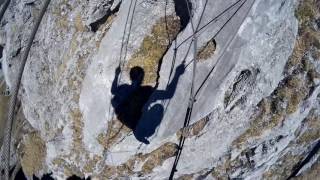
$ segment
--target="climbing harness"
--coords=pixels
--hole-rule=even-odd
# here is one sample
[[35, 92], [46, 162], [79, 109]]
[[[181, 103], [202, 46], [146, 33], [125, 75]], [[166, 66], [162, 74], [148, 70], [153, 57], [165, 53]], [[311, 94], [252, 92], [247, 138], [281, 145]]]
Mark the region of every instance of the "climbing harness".
[[13, 85], [12, 95], [10, 99], [9, 109], [7, 122], [6, 125], [5, 133], [3, 145], [2, 160], [4, 168], [4, 172], [5, 180], [9, 180], [10, 160], [10, 154], [11, 134], [14, 117], [14, 113], [17, 102], [17, 97], [19, 90], [23, 73], [26, 64], [27, 58], [37, 31], [40, 25], [42, 19], [44, 15], [51, 0], [45, 0], [45, 1], [38, 18], [36, 21], [36, 23], [33, 28], [30, 36], [28, 40], [27, 45], [21, 60], [21, 65], [20, 65], [17, 78]]

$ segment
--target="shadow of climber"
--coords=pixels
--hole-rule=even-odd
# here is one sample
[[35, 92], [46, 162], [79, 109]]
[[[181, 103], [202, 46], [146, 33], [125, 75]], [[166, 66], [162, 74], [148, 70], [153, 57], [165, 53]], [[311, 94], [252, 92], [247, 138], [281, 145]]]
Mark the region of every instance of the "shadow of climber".
[[[111, 89], [111, 93], [114, 95], [111, 101], [111, 103], [114, 109], [118, 119], [125, 125], [129, 128], [132, 129], [137, 140], [146, 144], [149, 144], [149, 142], [146, 138], [151, 136], [155, 131], [157, 127], [161, 122], [163, 116], [164, 110], [163, 106], [160, 104], [154, 104], [157, 100], [161, 100], [168, 99], [172, 98], [175, 92], [179, 78], [183, 74], [185, 69], [185, 65], [181, 63], [176, 69], [175, 76], [165, 90], [157, 90], [151, 86], [141, 86], [144, 78], [144, 70], [140, 67], [137, 66], [132, 68], [130, 71], [131, 84], [125, 84], [119, 85], [118, 81], [121, 70], [119, 66], [115, 72], [115, 77], [113, 81]], [[141, 117], [143, 117], [143, 121], [140, 122]]]

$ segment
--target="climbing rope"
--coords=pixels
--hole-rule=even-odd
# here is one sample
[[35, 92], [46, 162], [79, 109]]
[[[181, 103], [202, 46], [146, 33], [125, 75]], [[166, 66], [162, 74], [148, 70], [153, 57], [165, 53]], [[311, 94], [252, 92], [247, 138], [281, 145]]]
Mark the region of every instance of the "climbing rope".
[[[226, 12], [231, 9], [237, 4], [243, 0], [238, 0], [237, 2], [236, 2], [226, 9], [216, 17], [211, 20], [199, 29], [202, 17], [204, 13], [204, 8], [201, 17], [196, 29], [194, 29], [194, 25], [191, 19], [191, 25], [194, 33], [179, 44], [178, 48], [184, 43], [192, 37], [192, 38], [194, 45], [194, 54], [193, 63], [194, 67], [193, 68], [192, 83], [191, 88], [190, 99], [185, 118], [184, 124], [182, 130], [182, 134], [180, 138], [177, 155], [176, 154], [175, 160], [173, 164], [169, 178], [171, 180], [173, 179], [174, 175], [174, 174], [177, 170], [176, 168], [178, 164], [183, 148], [186, 137], [185, 138], [184, 132], [188, 132], [188, 130], [186, 129], [189, 125], [191, 118], [192, 111], [194, 102], [196, 97], [206, 81], [207, 81], [212, 72], [215, 67], [215, 66], [212, 68], [200, 86], [194, 94], [194, 81], [196, 68], [196, 64], [197, 44], [196, 45], [197, 39], [197, 35], [200, 31], [213, 22], [214, 22], [221, 16]], [[230, 21], [247, 1], [248, 0], [244, 0], [243, 1], [237, 9], [232, 15], [223, 25], [214, 36], [213, 38], [215, 38]], [[235, 36], [227, 43], [228, 47], [233, 40]], [[188, 11], [189, 15], [191, 14], [190, 10], [188, 5]], [[222, 56], [222, 55], [218, 58], [217, 63]], [[248, 9], [252, 9], [251, 8], [254, 3], [255, 2], [253, 2], [250, 8]], [[249, 12], [248, 10], [247, 15]]]
[[[128, 47], [128, 43], [130, 38], [130, 33], [133, 21], [133, 19], [136, 7], [137, 0], [135, 0], [133, 5], [133, 1], [130, 1], [130, 3], [127, 15], [123, 33], [121, 44], [121, 46], [119, 58], [119, 62], [118, 67], [120, 67], [121, 70], [119, 75], [117, 79], [117, 84], [120, 84], [121, 80], [122, 70], [124, 68], [126, 57]], [[111, 120], [111, 124], [114, 116], [114, 112], [112, 112], [111, 107], [112, 106], [109, 106], [108, 112], [108, 116]], [[129, 29], [128, 34], [126, 37], [127, 32], [128, 22], [130, 22], [129, 25]], [[122, 55], [125, 54], [124, 56]], [[111, 126], [112, 128], [112, 123]], [[131, 10], [132, 8], [133, 10]], [[132, 13], [130, 12], [132, 11]]]
[[[185, 117], [184, 128], [188, 126], [191, 118], [193, 106], [195, 100], [194, 91], [195, 78], [196, 74], [197, 60], [197, 36], [196, 32], [197, 30], [195, 29], [191, 14], [191, 12], [188, 1], [186, 0], [185, 1], [185, 2], [187, 5], [188, 13], [190, 18], [191, 26], [193, 33], [193, 39], [192, 39], [194, 47], [193, 52], [193, 68], [192, 77], [191, 88], [189, 98], [189, 102]], [[174, 176], [174, 174], [177, 170], [176, 169], [177, 166], [181, 155], [185, 140], [185, 136], [181, 135], [180, 140], [178, 148], [178, 152], [177, 154], [172, 168], [171, 171], [169, 179], [172, 180]], [[198, 26], [200, 23], [199, 21], [199, 23]]]
[[[137, 5], [137, 0], [135, 0], [133, 5], [133, 0], [132, 2], [131, 0], [130, 4], [127, 17], [126, 20], [124, 30], [121, 44], [120, 57], [119, 63], [119, 67], [123, 68], [127, 55], [128, 45], [131, 33], [131, 32], [133, 21], [134, 16], [136, 7]], [[127, 33], [127, 27], [129, 28], [128, 31]], [[129, 27], [128, 26], [128, 21], [129, 23]], [[130, 16], [130, 20], [129, 22], [129, 18]], [[132, 10], [132, 14], [131, 12]], [[124, 57], [123, 55], [124, 53]], [[132, 7], [133, 6], [133, 9]]]
[[[223, 25], [219, 30], [214, 36], [213, 38], [215, 38], [222, 30], [230, 21], [238, 12], [243, 6], [247, 1], [248, 0], [244, 0], [237, 9], [231, 16]], [[206, 76], [197, 90], [195, 94], [195, 96], [197, 96], [202, 88], [204, 87], [204, 85], [208, 80], [215, 68], [215, 65], [214, 65]], [[236, 36], [236, 34], [234, 34], [234, 36], [226, 43], [226, 47], [228, 47], [235, 38]], [[220, 60], [224, 54], [224, 51], [217, 59], [217, 60], [215, 64], [217, 64], [221, 61]], [[256, 0], [254, 0], [251, 5], [248, 9], [247, 14], [247, 16], [249, 12], [253, 5], [255, 1]]]
[[[125, 62], [127, 55], [128, 45], [130, 37], [133, 21], [136, 8], [137, 4], [137, 0], [131, 0], [130, 3], [127, 15], [122, 37], [120, 53], [119, 58], [119, 62], [118, 67], [120, 67], [120, 73], [117, 80], [116, 79], [118, 86], [121, 82], [122, 71], [125, 66]], [[106, 136], [108, 137], [106, 141], [106, 147], [108, 147], [110, 143], [110, 141], [116, 137], [120, 132], [124, 125], [122, 124], [118, 131], [113, 135], [111, 137], [111, 129], [108, 129], [107, 132]], [[110, 125], [107, 126], [113, 128], [113, 119], [115, 115], [115, 113], [113, 109], [112, 111], [112, 107], [110, 104], [108, 111], [108, 117], [110, 121]], [[108, 155], [104, 155], [104, 159], [105, 160], [101, 161], [100, 166], [103, 166], [103, 164]], [[103, 154], [107, 154], [109, 150], [105, 149]], [[111, 159], [113, 159], [112, 156]]]
[[[14, 84], [13, 95], [10, 101], [10, 109], [8, 117], [7, 127], [6, 132], [4, 148], [4, 154], [3, 154], [5, 162], [5, 174], [8, 180], [9, 174], [10, 147], [11, 135], [12, 125], [14, 113], [14, 109], [16, 104], [18, 91], [20, 85], [24, 67], [34, 38], [43, 16], [49, 4], [50, 0], [46, 0], [45, 4], [40, 14], [39, 18], [35, 27], [32, 32], [32, 34], [28, 42], [28, 45], [23, 57], [22, 64], [19, 70], [18, 81]], [[193, 32], [192, 39], [194, 47], [193, 70], [193, 74], [190, 94], [190, 98], [185, 120], [184, 127], [188, 126], [190, 121], [192, 110], [195, 98], [194, 88], [194, 84], [196, 72], [197, 62], [196, 58], [197, 52], [197, 34], [200, 30], [198, 29], [200, 22], [195, 30], [195, 28], [192, 19], [191, 21], [191, 25]], [[171, 177], [171, 174], [169, 179], [172, 179], [180, 156], [185, 139], [186, 137], [182, 136], [179, 147], [179, 152], [175, 162], [175, 167]], [[188, 2], [187, 2], [189, 16], [191, 17], [191, 11]], [[127, 42], [129, 41], [130, 32], [129, 31]], [[4, 8], [5, 4], [1, 10], [0, 15]], [[120, 57], [120, 65], [122, 64]], [[5, 1], [9, 3], [9, 0]], [[200, 28], [203, 29], [204, 27]], [[132, 17], [131, 22], [132, 23]], [[133, 13], [132, 16], [133, 18]], [[130, 28], [131, 30], [131, 25]]]
[[[244, 0], [239, 0], [237, 1], [218, 14], [218, 15], [214, 17], [209, 21], [202, 26], [200, 28], [200, 24], [202, 20], [204, 13], [208, 1], [207, 0], [204, 6], [205, 6], [205, 8], [203, 10], [198, 23], [196, 32], [198, 36], [200, 36], [199, 35], [203, 29], [215, 22], [219, 20], [219, 18], [225, 14], [227, 12], [235, 7], [239, 2], [243, 1]], [[174, 43], [174, 48], [173, 50], [174, 52], [172, 66], [174, 65], [177, 54], [178, 49], [189, 40], [194, 36], [192, 34], [180, 42], [178, 45], [176, 40]], [[191, 46], [191, 44], [190, 44], [187, 52], [185, 57], [183, 59], [185, 60], [190, 50]], [[173, 68], [171, 68], [170, 71], [169, 75], [169, 79], [170, 79], [173, 72]], [[236, 12], [240, 9], [242, 5], [239, 5], [241, 6], [237, 8]], [[213, 38], [219, 33], [218, 31], [216, 34]], [[187, 66], [190, 64], [188, 63], [186, 66]], [[223, 29], [222, 27], [221, 29]]]
[[15, 108], [17, 103], [17, 97], [19, 90], [23, 73], [26, 64], [27, 58], [37, 31], [40, 25], [42, 19], [44, 15], [51, 0], [45, 0], [45, 1], [38, 18], [36, 21], [36, 23], [33, 28], [30, 36], [28, 40], [27, 45], [21, 60], [22, 61], [20, 66], [19, 69], [17, 78], [13, 85], [12, 94], [10, 101], [9, 108], [8, 117], [6, 125], [4, 140], [3, 146], [2, 159], [4, 163], [3, 165], [4, 167], [4, 172], [5, 180], [9, 180], [10, 160], [10, 148], [11, 140], [12, 124], [13, 124]]
[[[227, 12], [236, 6], [239, 2], [243, 1], [244, 0], [239, 0], [237, 1], [224, 10], [215, 17], [213, 18], [205, 24], [200, 28], [199, 29], [200, 23], [200, 22], [199, 20], [199, 24], [198, 24], [196, 33], [199, 34], [200, 32], [201, 31], [208, 26], [215, 22], [222, 16]], [[177, 47], [178, 48], [180, 47], [194, 36], [192, 35], [189, 36], [182, 41]], [[201, 20], [202, 19], [202, 15], [200, 19]]]

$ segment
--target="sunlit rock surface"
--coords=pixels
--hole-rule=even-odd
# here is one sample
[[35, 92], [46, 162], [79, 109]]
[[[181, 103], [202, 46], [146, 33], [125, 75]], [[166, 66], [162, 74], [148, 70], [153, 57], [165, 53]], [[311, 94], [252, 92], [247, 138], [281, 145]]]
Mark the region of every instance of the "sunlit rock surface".
[[[314, 177], [319, 166], [320, 104], [320, 67], [319, 4], [312, 0], [299, 1], [291, 0], [143, 0], [121, 1], [117, 0], [75, 1], [56, 0], [51, 2], [33, 44], [23, 77], [20, 93], [21, 105], [29, 130], [24, 130], [19, 145], [18, 156], [21, 160], [22, 167], [28, 176], [49, 173], [56, 179], [64, 179], [72, 175], [105, 179], [122, 178], [145, 179], [168, 179], [177, 152], [180, 136], [187, 137], [174, 178], [186, 179], [223, 179], [234, 178], [257, 179], [284, 179], [297, 174], [299, 179]], [[0, 44], [3, 48], [2, 66], [0, 78], [4, 80], [9, 90], [17, 73], [20, 59], [36, 17], [39, 13], [42, 3], [38, 0], [12, 0], [1, 25]], [[122, 86], [128, 89], [136, 87], [130, 78], [130, 69], [139, 65], [144, 72], [143, 88], [150, 88], [150, 97], [143, 100], [147, 93], [131, 98], [126, 112], [119, 113], [115, 96]], [[189, 102], [194, 56], [197, 60], [195, 79], [195, 99], [189, 127], [182, 129]], [[194, 52], [193, 30], [197, 32], [197, 50]], [[1, 98], [0, 112], [6, 111]], [[0, 131], [5, 118], [0, 115]], [[33, 151], [40, 155], [33, 158]]]

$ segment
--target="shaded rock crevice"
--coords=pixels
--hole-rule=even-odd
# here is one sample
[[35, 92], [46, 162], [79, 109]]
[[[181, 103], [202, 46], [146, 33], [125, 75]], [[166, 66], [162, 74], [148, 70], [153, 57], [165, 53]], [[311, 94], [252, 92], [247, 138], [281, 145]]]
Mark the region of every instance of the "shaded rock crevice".
[[181, 23], [180, 31], [184, 30], [188, 24], [190, 20], [192, 15], [189, 14], [188, 9], [189, 8], [191, 12], [193, 7], [191, 2], [189, 1], [191, 0], [174, 0], [176, 14], [180, 17], [180, 25]]
[[90, 23], [89, 26], [91, 30], [91, 31], [96, 32], [98, 31], [101, 25], [105, 24], [110, 16], [117, 14], [120, 8], [122, 1], [120, 1], [115, 7], [114, 9], [108, 8], [103, 16], [97, 19], [93, 22]]

